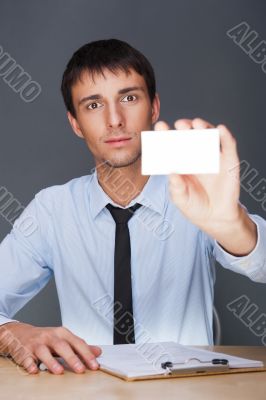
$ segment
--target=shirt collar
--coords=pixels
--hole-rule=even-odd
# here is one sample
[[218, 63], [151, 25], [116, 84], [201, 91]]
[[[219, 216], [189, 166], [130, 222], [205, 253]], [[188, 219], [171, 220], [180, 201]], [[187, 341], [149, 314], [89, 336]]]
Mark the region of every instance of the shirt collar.
[[[143, 189], [125, 208], [128, 208], [136, 203], [140, 203], [144, 206], [149, 208], [154, 211], [159, 213], [163, 216], [166, 198], [167, 177], [163, 175], [154, 175], [150, 176]], [[122, 208], [121, 205], [116, 204], [105, 192], [100, 185], [97, 178], [97, 171], [96, 168], [92, 175], [91, 183], [89, 186], [90, 208], [93, 219], [97, 218], [96, 217], [106, 206], [109, 203]]]

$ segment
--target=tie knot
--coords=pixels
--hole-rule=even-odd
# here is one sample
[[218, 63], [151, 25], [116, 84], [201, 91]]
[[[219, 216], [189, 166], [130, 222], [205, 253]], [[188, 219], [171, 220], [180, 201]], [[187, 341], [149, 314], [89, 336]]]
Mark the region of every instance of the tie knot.
[[133, 215], [136, 210], [140, 207], [141, 207], [141, 204], [136, 203], [134, 206], [125, 209], [119, 208], [121, 207], [116, 207], [110, 204], [107, 204], [106, 208], [109, 210], [116, 224], [126, 224]]

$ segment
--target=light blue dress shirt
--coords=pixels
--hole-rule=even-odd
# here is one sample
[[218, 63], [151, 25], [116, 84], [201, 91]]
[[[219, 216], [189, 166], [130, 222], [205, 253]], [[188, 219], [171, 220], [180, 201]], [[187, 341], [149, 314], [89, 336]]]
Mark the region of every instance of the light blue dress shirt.
[[[109, 203], [117, 206], [107, 195], [98, 183], [96, 171], [92, 174], [80, 177], [63, 184], [44, 189], [39, 192], [16, 221], [11, 232], [5, 237], [0, 246], [0, 325], [13, 320], [12, 316], [43, 288], [54, 273], [57, 288], [63, 325], [91, 344], [112, 344], [113, 336], [113, 303], [115, 222], [105, 206]], [[136, 343], [160, 341], [176, 341], [182, 344], [205, 345], [213, 343], [212, 319], [213, 315], [213, 301], [215, 274], [215, 258], [224, 267], [249, 277], [255, 281], [266, 282], [266, 221], [257, 215], [251, 215], [258, 228], [258, 240], [255, 249], [246, 257], [236, 257], [227, 253], [211, 238], [186, 219], [170, 199], [168, 189], [168, 180], [166, 176], [151, 176], [141, 192], [128, 206], [138, 203], [142, 204], [128, 223], [131, 241], [131, 253], [132, 285]]]

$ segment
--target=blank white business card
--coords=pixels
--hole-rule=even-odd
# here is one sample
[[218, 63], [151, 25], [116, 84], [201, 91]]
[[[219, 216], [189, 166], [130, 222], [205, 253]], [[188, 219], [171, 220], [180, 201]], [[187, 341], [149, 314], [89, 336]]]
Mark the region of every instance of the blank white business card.
[[178, 130], [156, 131], [145, 131], [141, 132], [142, 159], [142, 175], [164, 175], [172, 173], [183, 174], [215, 174], [219, 173], [220, 161], [220, 137], [218, 129], [192, 129], [190, 130]]

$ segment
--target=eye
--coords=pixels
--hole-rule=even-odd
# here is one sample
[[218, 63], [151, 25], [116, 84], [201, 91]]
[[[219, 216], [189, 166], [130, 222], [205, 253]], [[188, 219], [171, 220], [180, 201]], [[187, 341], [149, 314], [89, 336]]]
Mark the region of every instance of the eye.
[[97, 106], [101, 104], [97, 102], [94, 102], [86, 106], [87, 109], [91, 109], [92, 110], [100, 107]]
[[[130, 102], [136, 100], [136, 96], [132, 95], [128, 95], [126, 96], [121, 100], [124, 102]], [[128, 100], [125, 100], [126, 99]]]

